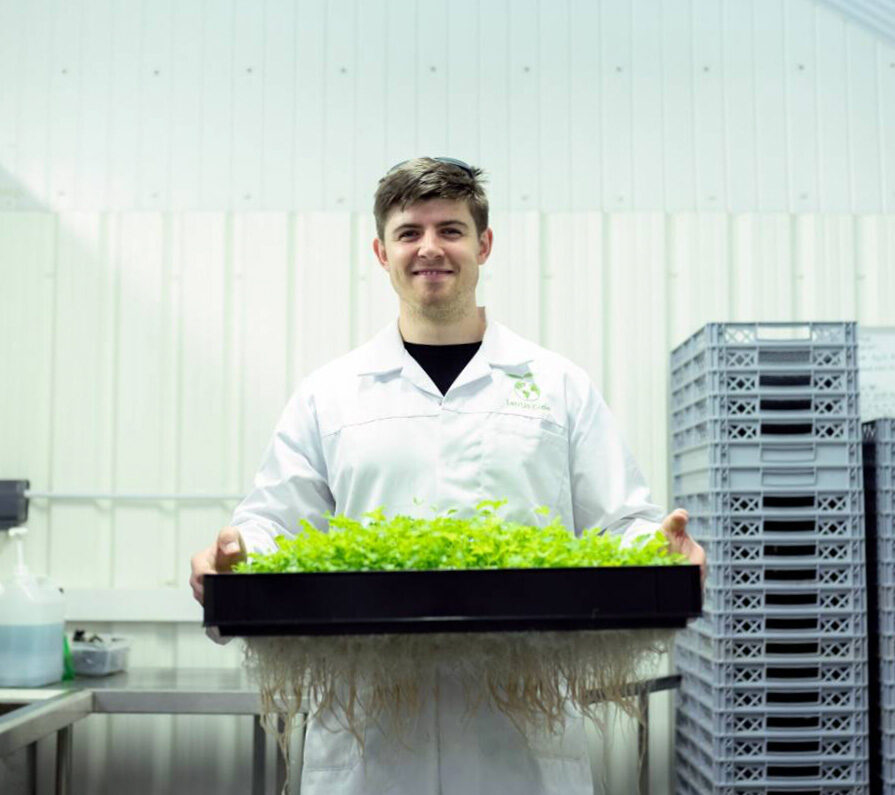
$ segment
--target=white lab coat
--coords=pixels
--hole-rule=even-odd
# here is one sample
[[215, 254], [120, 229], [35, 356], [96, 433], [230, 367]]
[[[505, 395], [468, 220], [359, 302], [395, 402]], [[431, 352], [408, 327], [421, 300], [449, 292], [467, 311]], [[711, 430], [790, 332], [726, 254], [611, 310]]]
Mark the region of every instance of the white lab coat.
[[[395, 321], [367, 343], [317, 370], [304, 380], [285, 408], [258, 471], [252, 491], [235, 511], [232, 524], [240, 530], [249, 552], [271, 549], [276, 534], [292, 535], [302, 517], [324, 530], [327, 511], [357, 517], [381, 505], [388, 515], [433, 516], [432, 509], [457, 508], [459, 515], [470, 515], [481, 499], [508, 499], [503, 515], [509, 520], [535, 524], [540, 520], [531, 510], [545, 504], [576, 532], [595, 526], [631, 537], [656, 530], [663, 512], [649, 501], [648, 489], [606, 405], [583, 370], [561, 356], [525, 340], [495, 321], [488, 321], [481, 347], [443, 397], [419, 364], [405, 350]], [[468, 717], [460, 684], [446, 675], [439, 675], [417, 723], [415, 748], [394, 747], [376, 729], [368, 729], [363, 761], [355, 739], [346, 731], [328, 731], [326, 721], [311, 720], [307, 730], [302, 781], [302, 795], [385, 793], [400, 795], [471, 795], [478, 793], [512, 793], [516, 795], [592, 795], [592, 784], [582, 717], [570, 716], [564, 734], [524, 739], [503, 714], [484, 706]]]

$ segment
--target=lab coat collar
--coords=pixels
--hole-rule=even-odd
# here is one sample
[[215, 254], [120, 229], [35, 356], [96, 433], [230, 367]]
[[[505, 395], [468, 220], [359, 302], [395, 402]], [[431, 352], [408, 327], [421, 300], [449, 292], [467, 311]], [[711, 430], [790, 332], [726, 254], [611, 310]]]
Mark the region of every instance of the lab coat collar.
[[[481, 347], [453, 386], [458, 386], [489, 373], [491, 368], [498, 367], [514, 375], [522, 375], [527, 369], [527, 365], [535, 356], [535, 346], [496, 321], [487, 319], [484, 308], [480, 308], [486, 323]], [[423, 371], [405, 348], [396, 319], [388, 324], [362, 348], [363, 354], [357, 370], [358, 375], [383, 375], [400, 370], [414, 381], [415, 370]]]

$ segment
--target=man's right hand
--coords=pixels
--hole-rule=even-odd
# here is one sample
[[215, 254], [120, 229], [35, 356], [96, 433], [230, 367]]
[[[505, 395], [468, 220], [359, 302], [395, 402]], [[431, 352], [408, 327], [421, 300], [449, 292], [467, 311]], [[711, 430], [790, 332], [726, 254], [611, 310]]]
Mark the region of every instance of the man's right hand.
[[203, 582], [205, 574], [216, 574], [230, 571], [235, 564], [246, 559], [246, 549], [241, 535], [237, 529], [232, 527], [225, 527], [219, 534], [216, 542], [193, 556], [191, 560], [192, 572], [190, 582], [194, 597], [200, 604], [204, 604], [204, 589]]

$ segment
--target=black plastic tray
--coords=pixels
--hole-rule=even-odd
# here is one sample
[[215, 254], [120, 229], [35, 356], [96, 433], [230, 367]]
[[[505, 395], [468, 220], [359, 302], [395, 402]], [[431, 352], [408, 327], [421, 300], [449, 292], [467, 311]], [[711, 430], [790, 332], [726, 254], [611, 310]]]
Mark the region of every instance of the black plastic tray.
[[206, 575], [204, 579], [204, 625], [217, 627], [224, 636], [293, 635], [597, 629], [617, 628], [684, 627], [688, 619], [700, 615], [702, 595], [698, 565], [663, 566], [531, 569]]

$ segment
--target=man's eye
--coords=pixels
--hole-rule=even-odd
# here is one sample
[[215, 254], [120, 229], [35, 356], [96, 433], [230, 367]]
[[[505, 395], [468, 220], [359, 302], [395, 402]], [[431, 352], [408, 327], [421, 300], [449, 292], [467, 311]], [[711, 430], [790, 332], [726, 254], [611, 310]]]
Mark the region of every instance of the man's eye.
[[444, 233], [453, 236], [458, 236], [462, 234], [460, 229], [453, 228], [449, 228], [444, 230]]
[[411, 230], [405, 230], [399, 234], [398, 239], [406, 239], [409, 237], [413, 236], [415, 233]]

